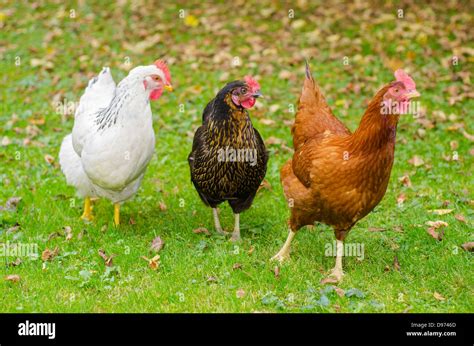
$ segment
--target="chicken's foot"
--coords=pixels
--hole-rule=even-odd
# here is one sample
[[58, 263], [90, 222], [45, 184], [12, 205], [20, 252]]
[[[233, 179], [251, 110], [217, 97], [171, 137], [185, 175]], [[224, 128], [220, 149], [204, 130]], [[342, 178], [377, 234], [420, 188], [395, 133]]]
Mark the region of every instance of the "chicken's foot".
[[94, 217], [92, 213], [92, 205], [91, 201], [89, 197], [86, 197], [84, 200], [84, 211], [81, 217], [80, 218], [86, 221], [91, 221], [95, 218]]
[[234, 214], [235, 221], [234, 230], [233, 232], [230, 240], [233, 242], [236, 242], [241, 240], [240, 231], [240, 214]]
[[280, 263], [290, 258], [290, 246], [293, 239], [296, 234], [297, 233], [290, 230], [287, 238], [283, 246], [277, 254], [270, 259], [273, 261], [278, 260]]

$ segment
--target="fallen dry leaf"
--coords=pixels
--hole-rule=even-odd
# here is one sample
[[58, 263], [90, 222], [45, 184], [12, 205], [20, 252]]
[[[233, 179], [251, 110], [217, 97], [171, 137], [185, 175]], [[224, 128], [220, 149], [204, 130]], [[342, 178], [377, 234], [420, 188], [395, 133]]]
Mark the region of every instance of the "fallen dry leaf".
[[157, 253], [163, 248], [165, 243], [164, 242], [161, 238], [161, 237], [158, 236], [154, 239], [153, 240], [150, 249], [153, 252]]
[[201, 234], [202, 233], [208, 235], [210, 235], [210, 233], [207, 229], [203, 227], [199, 227], [199, 228], [193, 230], [193, 233], [197, 234]]
[[104, 250], [103, 249], [99, 249], [98, 252], [99, 256], [103, 259], [106, 266], [108, 267], [112, 267], [113, 265], [113, 258], [117, 256], [114, 254], [107, 256]]
[[461, 245], [461, 247], [466, 251], [471, 251], [471, 253], [474, 249], [474, 242], [468, 242]]
[[427, 233], [431, 235], [434, 239], [441, 241], [443, 238], [444, 234], [444, 230], [443, 230], [439, 233], [434, 230], [437, 228], [433, 227], [429, 227], [427, 230]]
[[437, 215], [443, 215], [451, 213], [454, 209], [434, 209], [436, 210], [431, 210], [428, 212], [436, 214]]
[[373, 232], [381, 232], [386, 231], [386, 228], [376, 227], [370, 227], [369, 226], [368, 231]]
[[406, 174], [404, 175], [400, 178], [399, 177], [399, 181], [403, 184], [402, 185], [407, 187], [411, 187], [412, 185], [409, 175]]
[[4, 206], [0, 206], [0, 210], [16, 211], [17, 207], [20, 202], [22, 198], [20, 197], [12, 197], [8, 199]]
[[148, 257], [142, 256], [141, 258], [147, 261], [149, 266], [152, 270], [156, 270], [158, 269], [160, 264], [159, 259], [160, 261], [160, 255], [156, 255], [151, 259], [146, 258]]
[[400, 271], [401, 267], [399, 262], [397, 254], [396, 256], [395, 254], [394, 259], [393, 266], [396, 271]]
[[241, 263], [235, 263], [232, 268], [233, 270], [242, 269], [242, 267], [243, 267]]
[[455, 217], [455, 219], [461, 222], [466, 223], [466, 221], [465, 217], [461, 214], [456, 214]]
[[434, 298], [440, 301], [444, 301], [446, 298], [443, 297], [440, 293], [436, 292], [433, 293]]
[[19, 266], [22, 262], [20, 258], [16, 258], [16, 260], [9, 263], [9, 265], [15, 267], [15, 266]]
[[54, 250], [52, 252], [50, 249], [46, 248], [42, 253], [41, 258], [44, 262], [52, 260], [55, 256], [57, 256], [59, 252], [59, 248], [56, 246]]
[[48, 154], [47, 153], [44, 157], [45, 161], [49, 164], [50, 164], [50, 165], [54, 163], [55, 160], [54, 157]]
[[398, 205], [399, 205], [403, 204], [406, 199], [406, 195], [404, 193], [400, 193], [397, 198], [397, 200], [396, 200]]
[[66, 226], [63, 228], [65, 233], [65, 237], [66, 241], [68, 241], [72, 239], [73, 235], [72, 230], [70, 226]]
[[343, 297], [344, 297], [345, 293], [345, 291], [343, 289], [336, 286], [333, 286], [335, 291], [338, 295], [338, 296]]
[[411, 164], [416, 167], [418, 167], [424, 164], [424, 160], [420, 157], [416, 155], [408, 161]]
[[266, 189], [271, 191], [272, 189], [271, 185], [265, 178], [259, 186], [257, 192], [259, 192], [261, 190]]
[[280, 272], [280, 268], [279, 266], [275, 266], [273, 272], [274, 272], [274, 276], [277, 280], [279, 278]]
[[436, 221], [427, 221], [426, 224], [427, 225], [434, 228], [435, 229], [437, 229], [441, 227], [446, 227], [450, 225], [446, 222], [439, 220]]
[[14, 283], [19, 282], [21, 278], [20, 277], [19, 275], [13, 274], [12, 275], [8, 275], [3, 278], [7, 281], [14, 282]]
[[236, 297], [239, 298], [239, 299], [244, 297], [245, 295], [245, 291], [242, 289], [238, 289], [236, 292]]
[[166, 211], [167, 209], [167, 207], [165, 203], [161, 201], [159, 203], [159, 207], [161, 211]]

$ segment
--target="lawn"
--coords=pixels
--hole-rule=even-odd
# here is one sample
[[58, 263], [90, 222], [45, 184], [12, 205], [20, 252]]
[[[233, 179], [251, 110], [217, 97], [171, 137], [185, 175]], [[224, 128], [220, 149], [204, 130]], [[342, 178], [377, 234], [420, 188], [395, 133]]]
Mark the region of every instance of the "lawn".
[[[65, 4], [61, 1], [21, 3], [9, 0], [0, 7], [1, 108], [0, 121], [0, 227], [0, 243], [37, 245], [37, 257], [3, 257], [0, 274], [0, 312], [474, 312], [473, 257], [461, 245], [474, 241], [473, 220], [474, 103], [471, 82], [474, 69], [473, 10], [455, 2], [411, 5], [328, 4], [321, 2], [288, 3], [267, 1], [242, 1], [209, 3], [165, 1], [154, 5], [144, 1], [84, 1]], [[319, 284], [334, 264], [334, 258], [325, 254], [325, 248], [335, 240], [332, 230], [324, 224], [302, 229], [294, 240], [291, 260], [281, 266], [269, 261], [285, 241], [289, 213], [279, 180], [279, 167], [292, 156], [291, 124], [304, 76], [304, 58], [310, 58], [313, 72], [334, 112], [352, 130], [356, 129], [367, 103], [380, 87], [393, 79], [392, 70], [402, 67], [409, 71], [422, 95], [419, 115], [402, 117], [398, 127], [395, 161], [388, 190], [380, 205], [353, 228], [346, 242], [363, 246], [363, 255], [344, 258], [345, 279], [337, 286]], [[137, 196], [122, 206], [122, 226], [114, 228], [112, 203], [103, 199], [94, 205], [95, 219], [91, 224], [81, 221], [82, 202], [65, 180], [57, 161], [61, 139], [72, 130], [74, 106], [90, 78], [109, 65], [117, 82], [134, 66], [150, 64], [158, 57], [165, 57], [170, 65], [174, 89], [152, 105], [157, 148]], [[249, 74], [257, 76], [265, 96], [250, 113], [270, 152], [265, 188], [260, 190], [251, 209], [241, 215], [242, 243], [234, 244], [214, 232], [211, 210], [202, 204], [190, 180], [187, 157], [205, 105], [225, 83]], [[152, 260], [151, 242], [158, 236], [165, 243], [154, 271], [144, 257]], [[427, 221], [446, 221], [440, 241], [429, 235]], [[223, 227], [232, 230], [233, 213], [227, 205], [220, 208]], [[114, 258], [106, 265], [98, 250]], [[211, 235], [192, 231], [204, 227]], [[21, 198], [16, 208], [13, 197]]]

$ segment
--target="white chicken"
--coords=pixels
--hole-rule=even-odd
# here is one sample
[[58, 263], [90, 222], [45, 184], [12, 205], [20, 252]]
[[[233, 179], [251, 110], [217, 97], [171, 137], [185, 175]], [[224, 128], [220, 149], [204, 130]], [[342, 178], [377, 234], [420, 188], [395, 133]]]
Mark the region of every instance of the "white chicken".
[[104, 197], [114, 202], [114, 225], [120, 224], [120, 204], [132, 197], [137, 192], [148, 164], [154, 152], [155, 138], [152, 122], [152, 114], [149, 101], [159, 99], [164, 89], [172, 91], [170, 72], [166, 64], [159, 59], [152, 65], [135, 67], [116, 87], [109, 68], [104, 68], [101, 73], [90, 81], [76, 111], [73, 131], [63, 139], [59, 155], [59, 161], [68, 184], [75, 187], [79, 196], [84, 198], [84, 211], [81, 218], [89, 221], [93, 219], [91, 201], [91, 197]]

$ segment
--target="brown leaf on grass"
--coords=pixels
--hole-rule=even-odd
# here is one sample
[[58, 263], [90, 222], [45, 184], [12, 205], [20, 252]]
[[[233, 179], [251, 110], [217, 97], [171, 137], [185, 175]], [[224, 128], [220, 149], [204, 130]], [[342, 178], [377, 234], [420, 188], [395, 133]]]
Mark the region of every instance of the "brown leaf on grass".
[[129, 223], [131, 225], [135, 225], [136, 223], [135, 219], [134, 219], [131, 217], [130, 216]]
[[52, 252], [50, 249], [46, 248], [42, 253], [41, 258], [44, 262], [49, 261], [50, 261], [55, 257], [57, 256], [59, 252], [59, 248], [56, 246], [54, 250]]
[[167, 209], [167, 207], [165, 203], [161, 201], [159, 203], [159, 207], [161, 211], [166, 211]]
[[399, 205], [403, 204], [406, 199], [406, 195], [404, 193], [400, 193], [397, 198], [397, 200], [396, 200], [398, 205]]
[[[437, 221], [428, 221], [425, 223], [429, 226], [430, 226], [427, 230], [428, 234], [430, 234], [433, 238], [438, 240], [440, 241], [443, 239], [444, 235], [444, 227], [448, 227], [448, 223], [439, 220]], [[441, 232], [438, 233], [435, 229], [442, 228]]]
[[340, 297], [344, 297], [345, 295], [345, 291], [343, 289], [336, 286], [333, 286], [335, 291], [338, 295]]
[[339, 281], [335, 278], [331, 277], [326, 277], [320, 281], [320, 284], [324, 285], [325, 284], [337, 284], [338, 282]]
[[395, 254], [394, 259], [393, 266], [396, 271], [400, 271], [401, 267], [399, 262], [397, 254], [396, 256]]
[[98, 252], [99, 256], [103, 259], [106, 266], [108, 267], [112, 267], [113, 265], [113, 258], [117, 256], [114, 254], [107, 256], [104, 250], [103, 249], [99, 249]]
[[50, 234], [49, 233], [48, 240], [49, 241], [57, 237], [61, 236], [61, 233], [57, 231], [54, 232]]
[[211, 283], [215, 283], [219, 280], [214, 276], [208, 276], [206, 280], [207, 282]]
[[233, 270], [242, 269], [242, 267], [243, 267], [241, 263], [235, 263], [232, 268]]
[[424, 164], [424, 160], [420, 157], [416, 155], [407, 162], [413, 165], [413, 166], [418, 167]]
[[467, 222], [465, 218], [462, 214], [456, 214], [455, 217], [455, 219], [461, 222], [465, 223]]
[[14, 282], [14, 283], [19, 282], [21, 278], [20, 277], [19, 275], [13, 274], [12, 275], [8, 275], [3, 278], [7, 281]]
[[147, 261], [149, 266], [151, 269], [156, 271], [159, 267], [160, 263], [160, 255], [155, 255], [153, 258], [149, 259], [147, 257], [143, 256], [141, 258]]
[[44, 157], [45, 161], [49, 164], [51, 165], [53, 164], [55, 160], [54, 157], [48, 154], [47, 153]]
[[412, 184], [410, 178], [408, 174], [403, 175], [400, 179], [399, 177], [399, 182], [401, 182], [403, 186], [410, 187], [412, 187]]
[[203, 227], [199, 227], [199, 228], [193, 230], [193, 233], [198, 234], [202, 234], [202, 233], [206, 235], [210, 235], [210, 233], [207, 229]]
[[20, 197], [12, 197], [8, 199], [4, 206], [0, 206], [0, 211], [5, 210], [12, 211], [16, 211], [17, 207], [20, 202], [22, 198]]
[[271, 184], [270, 184], [265, 178], [259, 186], [257, 192], [261, 190], [266, 189], [270, 191], [272, 190]]
[[446, 227], [450, 225], [446, 222], [439, 220], [436, 221], [427, 221], [426, 224], [427, 225], [436, 229], [443, 227]]
[[165, 243], [164, 242], [161, 238], [161, 237], [158, 236], [154, 239], [153, 240], [150, 249], [150, 251], [157, 253], [163, 248]]
[[381, 232], [386, 231], [386, 228], [378, 227], [369, 227], [368, 230], [370, 232]]
[[450, 141], [450, 146], [451, 150], [455, 150], [458, 149], [459, 145], [459, 143], [457, 141], [453, 140], [454, 141]]
[[66, 241], [72, 240], [73, 236], [72, 230], [70, 226], [65, 226], [63, 229], [65, 233], [65, 237]]
[[9, 263], [9, 265], [13, 267], [18, 266], [22, 263], [22, 262], [20, 258], [16, 258], [16, 260]]
[[30, 124], [35, 125], [44, 125], [45, 123], [45, 118], [43, 117], [39, 117], [41, 118], [29, 118], [28, 121]]
[[391, 227], [393, 228], [392, 229], [394, 232], [403, 233], [403, 226], [401, 225], [395, 225]]
[[474, 242], [468, 242], [461, 245], [461, 247], [466, 251], [468, 251], [472, 252], [474, 249]]
[[240, 299], [241, 297], [242, 299], [245, 295], [245, 291], [241, 288], [237, 290], [236, 293], [236, 297]]
[[275, 278], [278, 279], [279, 279], [280, 273], [280, 268], [279, 266], [275, 266], [273, 271], [274, 275]]
[[428, 212], [436, 214], [437, 215], [443, 215], [451, 213], [454, 209], [433, 209], [435, 210], [431, 210]]
[[463, 129], [461, 131], [464, 137], [468, 139], [470, 141], [474, 142], [474, 135], [472, 135], [468, 133]]
[[15, 232], [19, 230], [20, 229], [20, 225], [17, 221], [17, 223], [11, 227], [8, 228], [6, 232], [8, 234], [14, 233]]
[[435, 291], [433, 294], [434, 298], [440, 301], [444, 301], [446, 298], [444, 297], [439, 293]]
[[254, 246], [251, 246], [247, 253], [249, 254], [247, 255], [252, 255], [252, 253], [253, 253], [255, 249]]

